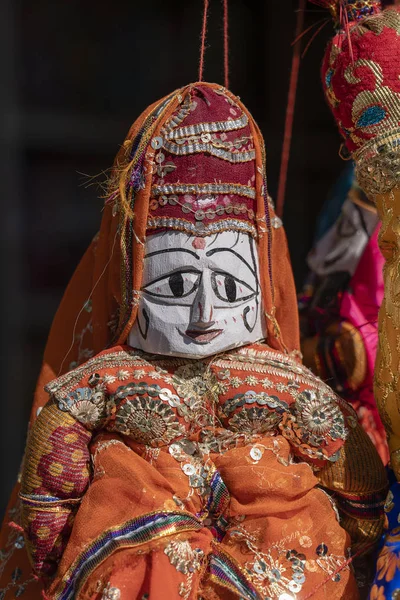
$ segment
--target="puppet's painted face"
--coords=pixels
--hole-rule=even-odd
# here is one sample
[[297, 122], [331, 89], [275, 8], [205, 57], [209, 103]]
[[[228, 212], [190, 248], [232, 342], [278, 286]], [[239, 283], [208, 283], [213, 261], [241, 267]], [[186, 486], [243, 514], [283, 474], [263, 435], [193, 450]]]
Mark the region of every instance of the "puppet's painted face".
[[150, 353], [196, 358], [204, 357], [265, 338], [265, 326], [262, 307], [257, 250], [253, 239], [247, 234], [228, 231], [202, 238], [180, 232], [170, 231], [149, 236], [146, 243], [142, 292], [137, 320], [127, 340], [130, 345]]

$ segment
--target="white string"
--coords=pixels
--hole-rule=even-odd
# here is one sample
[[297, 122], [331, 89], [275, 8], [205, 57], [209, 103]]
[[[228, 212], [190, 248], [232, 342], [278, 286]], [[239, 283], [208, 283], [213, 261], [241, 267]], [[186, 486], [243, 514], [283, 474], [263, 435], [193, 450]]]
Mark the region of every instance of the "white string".
[[75, 342], [75, 337], [77, 325], [80, 317], [82, 313], [85, 309], [85, 307], [91, 298], [95, 290], [108, 267], [112, 259], [115, 246], [116, 240], [118, 233], [118, 228], [114, 237], [113, 245], [111, 251], [110, 257], [92, 289], [87, 300], [83, 305], [76, 318], [73, 329], [72, 336], [72, 341], [70, 346], [62, 361], [58, 374], [59, 377], [62, 371], [65, 361], [73, 347]]

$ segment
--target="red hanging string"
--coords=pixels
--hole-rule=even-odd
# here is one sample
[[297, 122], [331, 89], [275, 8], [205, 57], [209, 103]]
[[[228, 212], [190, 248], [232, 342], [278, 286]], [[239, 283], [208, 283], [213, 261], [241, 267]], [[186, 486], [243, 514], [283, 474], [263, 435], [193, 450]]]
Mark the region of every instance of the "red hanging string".
[[369, 544], [359, 550], [353, 555], [343, 563], [332, 573], [315, 588], [308, 594], [302, 600], [309, 600], [315, 595], [317, 591], [324, 588], [329, 581], [334, 580], [335, 576], [348, 567], [354, 560], [354, 559], [359, 557], [362, 553], [366, 552], [374, 546], [374, 544]]
[[315, 39], [326, 25], [330, 22], [329, 19], [325, 19], [321, 26], [315, 31], [310, 40], [309, 40], [302, 53], [301, 58], [304, 58], [309, 48]]
[[291, 45], [294, 46], [300, 40], [309, 32], [321, 23], [329, 22], [329, 19], [322, 18], [311, 25], [301, 32], [293, 41]]
[[299, 39], [304, 23], [304, 15], [306, 0], [299, 0], [299, 8], [297, 16], [296, 33], [295, 39], [298, 40], [294, 47], [289, 88], [284, 135], [282, 151], [280, 173], [276, 209], [276, 214], [282, 218], [286, 189], [288, 168], [293, 128], [294, 112], [301, 55], [301, 42]]
[[223, 11], [224, 9], [223, 17], [224, 39], [224, 84], [225, 88], [229, 89], [229, 31], [228, 8], [228, 0], [223, 0]]
[[199, 64], [199, 75], [198, 79], [200, 82], [203, 81], [204, 63], [205, 48], [206, 40], [207, 26], [208, 14], [209, 0], [204, 0], [203, 19], [201, 35], [200, 59]]

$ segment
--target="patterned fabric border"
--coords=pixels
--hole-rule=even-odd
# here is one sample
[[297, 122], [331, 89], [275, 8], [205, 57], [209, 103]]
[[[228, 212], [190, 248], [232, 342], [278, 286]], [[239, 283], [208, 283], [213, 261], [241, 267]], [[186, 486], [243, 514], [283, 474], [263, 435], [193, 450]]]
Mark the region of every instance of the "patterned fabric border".
[[227, 555], [216, 548], [210, 559], [209, 566], [210, 577], [212, 581], [229, 590], [242, 599], [249, 600], [261, 600], [260, 596], [250, 581], [245, 577], [238, 565]]
[[342, 495], [336, 498], [341, 509], [348, 515], [359, 520], [366, 519], [375, 519], [377, 515], [381, 514], [382, 510], [385, 505], [386, 495], [386, 489], [382, 492], [367, 496], [347, 495], [346, 496]]
[[252, 237], [257, 238], [256, 228], [248, 222], [237, 219], [228, 219], [207, 225], [202, 222], [199, 222], [195, 224], [185, 220], [173, 217], [149, 217], [147, 225], [148, 229], [168, 228], [186, 232], [198, 236], [206, 236], [218, 233], [222, 231], [238, 231], [250, 234]]
[[163, 148], [169, 153], [181, 156], [185, 156], [200, 153], [206, 153], [226, 161], [233, 163], [249, 162], [255, 160], [255, 150], [253, 150], [242, 152], [233, 152], [219, 148], [214, 147], [211, 143], [193, 143], [182, 146], [168, 141], [163, 141]]
[[88, 577], [98, 565], [116, 551], [122, 548], [142, 545], [154, 540], [187, 531], [196, 531], [202, 528], [201, 522], [192, 515], [181, 512], [164, 512], [148, 514], [129, 521], [118, 528], [106, 531], [82, 552], [71, 567], [64, 578], [62, 587], [57, 590], [54, 596], [55, 600], [73, 600], [78, 592], [82, 587]]
[[201, 123], [182, 127], [174, 129], [165, 134], [165, 138], [169, 140], [175, 139], [186, 138], [192, 136], [200, 135], [208, 133], [228, 132], [244, 128], [248, 123], [248, 117], [244, 113], [241, 117], [235, 120], [220, 121], [207, 123]]
[[152, 196], [183, 194], [192, 194], [196, 195], [205, 194], [211, 194], [215, 195], [224, 194], [232, 194], [249, 198], [255, 199], [256, 195], [256, 190], [252, 187], [239, 184], [229, 183], [215, 183], [193, 184], [183, 184], [173, 184], [153, 186], [151, 192]]
[[223, 481], [219, 471], [216, 471], [212, 477], [210, 484], [211, 491], [207, 505], [207, 510], [215, 517], [219, 517], [226, 509], [230, 501], [230, 497], [228, 489]]

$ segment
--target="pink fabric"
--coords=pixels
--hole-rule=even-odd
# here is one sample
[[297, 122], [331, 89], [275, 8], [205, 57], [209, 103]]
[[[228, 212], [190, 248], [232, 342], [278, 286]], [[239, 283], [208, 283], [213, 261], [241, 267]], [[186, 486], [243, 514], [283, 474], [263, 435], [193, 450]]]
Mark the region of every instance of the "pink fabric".
[[377, 349], [378, 335], [378, 327], [377, 323], [378, 313], [383, 297], [384, 290], [383, 277], [383, 272], [384, 259], [378, 247], [378, 241], [379, 225], [370, 239], [360, 260], [354, 275], [351, 280], [348, 289], [344, 292], [340, 312], [341, 317], [355, 326], [362, 334], [367, 355], [367, 374], [361, 388], [357, 392], [357, 398], [363, 406], [367, 406], [372, 409], [380, 425], [380, 421], [373, 393], [373, 375]]

